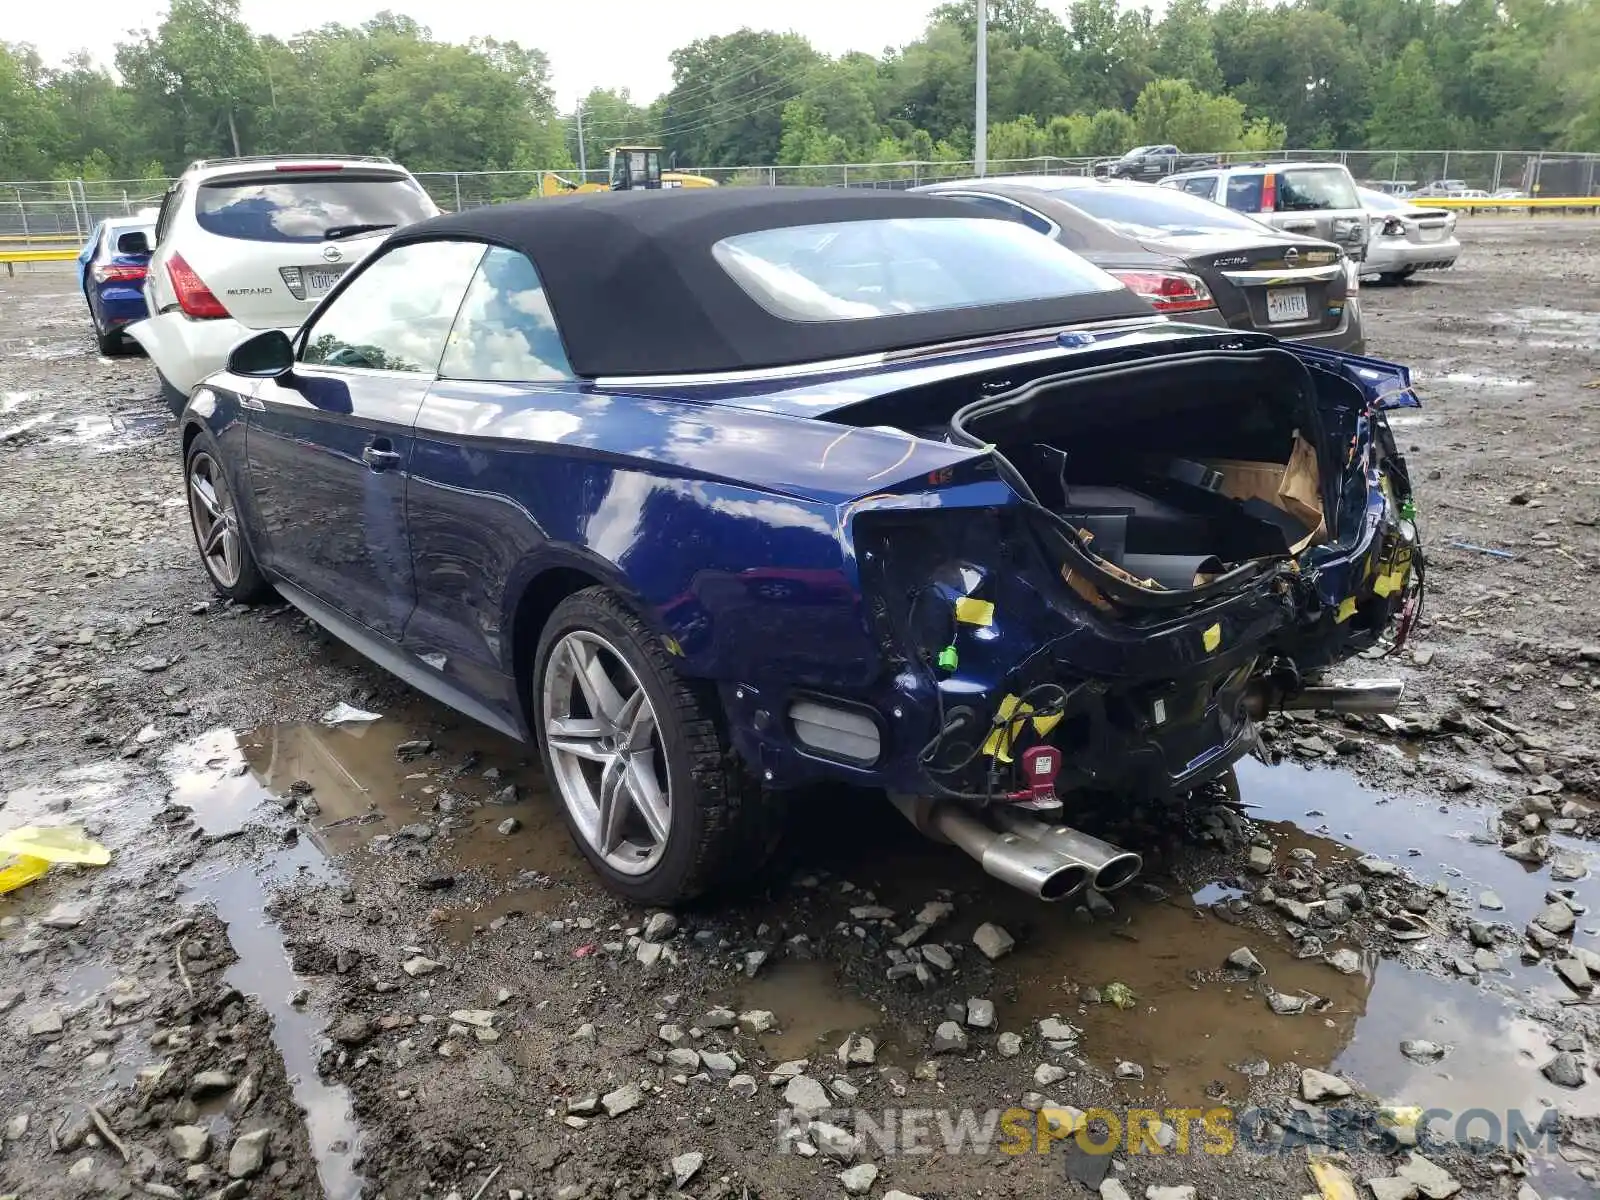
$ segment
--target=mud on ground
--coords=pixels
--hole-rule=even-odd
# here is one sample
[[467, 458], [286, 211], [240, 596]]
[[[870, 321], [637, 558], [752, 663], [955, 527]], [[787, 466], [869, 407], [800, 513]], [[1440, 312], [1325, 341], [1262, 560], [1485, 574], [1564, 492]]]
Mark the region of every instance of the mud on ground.
[[[1130, 1194], [1188, 1185], [1201, 1197], [1302, 1197], [1319, 1136], [1341, 1144], [1331, 1162], [1390, 1195], [1585, 1196], [1600, 1152], [1600, 1082], [1594, 1074], [1594, 805], [1600, 801], [1600, 444], [1600, 223], [1515, 217], [1465, 224], [1463, 262], [1450, 274], [1363, 293], [1372, 353], [1412, 365], [1425, 406], [1395, 421], [1414, 471], [1430, 566], [1425, 624], [1404, 653], [1350, 672], [1404, 674], [1411, 688], [1400, 723], [1306, 719], [1267, 729], [1270, 762], [1241, 765], [1238, 805], [1219, 791], [1188, 809], [1095, 815], [1148, 857], [1145, 881], [1092, 906], [1046, 907], [998, 887], [957, 853], [922, 842], [873, 796], [824, 793], [798, 803], [783, 857], [753, 896], [665, 916], [629, 909], [600, 892], [569, 843], [530, 753], [415, 695], [281, 607], [234, 609], [211, 599], [189, 542], [175, 442], [143, 358], [98, 359], [68, 274], [40, 271], [0, 285], [0, 826], [81, 823], [113, 852], [109, 867], [60, 868], [0, 902], [0, 1196], [646, 1197], [1019, 1196]], [[1090, 1145], [1121, 1141], [1117, 1154], [1002, 1152], [1038, 1119], [996, 1129], [987, 1153], [949, 1144], [942, 1122], [1039, 1107], [1091, 1111]], [[1469, 1129], [1500, 1149], [1457, 1145], [1455, 1117], [1436, 1119], [1422, 1160], [1409, 1160], [1407, 1106], [1494, 1113]], [[1221, 1142], [1168, 1108], [1240, 1112], [1233, 1154], [1206, 1153]], [[1533, 1151], [1506, 1152], [1508, 1113], [1534, 1125], [1548, 1108], [1560, 1133]], [[1129, 1109], [1165, 1112], [1140, 1154], [1127, 1153]], [[973, 941], [981, 924], [1001, 926], [1015, 947], [992, 962]], [[318, 719], [341, 701], [382, 719], [330, 727]], [[1332, 1112], [1359, 1132], [1390, 1128], [1390, 1140], [1332, 1136]], [[894, 1120], [899, 1153], [875, 1137]]]

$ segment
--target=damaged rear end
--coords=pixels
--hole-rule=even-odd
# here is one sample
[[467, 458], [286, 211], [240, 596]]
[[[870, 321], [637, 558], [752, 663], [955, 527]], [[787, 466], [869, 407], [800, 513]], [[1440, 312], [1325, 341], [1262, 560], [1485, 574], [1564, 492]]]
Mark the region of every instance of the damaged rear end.
[[876, 773], [919, 829], [961, 846], [992, 874], [1047, 899], [1126, 884], [1140, 869], [1137, 856], [1082, 834], [1065, 821], [1090, 792], [1140, 798], [1186, 792], [1220, 775], [1255, 743], [1253, 720], [1273, 708], [1393, 709], [1400, 687], [1390, 680], [1324, 685], [1322, 673], [1361, 650], [1402, 644], [1420, 606], [1424, 568], [1406, 470], [1382, 414], [1390, 407], [1416, 404], [1404, 368], [1331, 352], [1290, 349], [1270, 339], [1194, 338], [1095, 356], [1095, 361], [1045, 367], [1027, 380], [971, 378], [918, 397], [882, 397], [838, 417], [971, 447], [971, 459], [854, 501], [846, 519], [873, 630], [891, 680], [873, 707], [896, 714], [895, 728], [926, 733], [885, 746]]

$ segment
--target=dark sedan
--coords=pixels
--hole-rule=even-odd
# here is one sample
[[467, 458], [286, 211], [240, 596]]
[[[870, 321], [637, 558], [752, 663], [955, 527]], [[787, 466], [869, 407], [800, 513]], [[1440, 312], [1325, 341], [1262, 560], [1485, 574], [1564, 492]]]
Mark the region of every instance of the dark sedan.
[[1162, 312], [1182, 321], [1258, 331], [1328, 349], [1362, 353], [1364, 341], [1356, 284], [1337, 245], [1311, 237], [1286, 234], [1250, 217], [1177, 191], [1130, 182], [1063, 176], [1013, 176], [942, 183], [917, 190], [959, 199], [1042, 232], [1113, 274]]
[[1402, 366], [1164, 319], [1098, 267], [1018, 225], [941, 197], [820, 189], [733, 188], [583, 195], [476, 209], [399, 230], [344, 276], [295, 334], [261, 331], [191, 393], [181, 419], [188, 506], [202, 563], [220, 594], [243, 603], [272, 590], [412, 685], [505, 734], [536, 743], [576, 843], [610, 887], [641, 903], [670, 903], [760, 871], [786, 797], [805, 784], [850, 784], [887, 791], [918, 827], [960, 847], [993, 875], [1046, 900], [1127, 883], [1141, 858], [1062, 823], [1066, 793], [1177, 798], [1223, 773], [1255, 742], [1254, 718], [1280, 706], [1376, 711], [1395, 703], [1398, 685], [1307, 687], [1302, 681], [1364, 648], [1403, 641], [1423, 578], [1405, 468], [1384, 411], [1416, 402]]
[[125, 331], [127, 326], [148, 316], [143, 291], [150, 256], [154, 221], [145, 217], [110, 218], [97, 224], [77, 258], [79, 282], [87, 306], [98, 349], [107, 356], [137, 347]]

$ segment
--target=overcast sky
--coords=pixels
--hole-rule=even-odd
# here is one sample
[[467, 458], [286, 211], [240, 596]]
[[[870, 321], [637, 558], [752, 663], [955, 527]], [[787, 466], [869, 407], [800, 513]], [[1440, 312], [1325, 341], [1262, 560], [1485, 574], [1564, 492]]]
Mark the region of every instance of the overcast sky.
[[[742, 27], [793, 29], [829, 55], [857, 49], [876, 54], [888, 45], [901, 45], [918, 37], [937, 0], [804, 0], [763, 9], [744, 0], [483, 0], [242, 0], [243, 19], [257, 32], [286, 36], [330, 22], [357, 24], [386, 6], [415, 18], [442, 40], [459, 41], [486, 34], [543, 49], [551, 59], [558, 99], [564, 108], [593, 86], [628, 87], [637, 100], [648, 100], [671, 86], [668, 52], [699, 37], [732, 32]], [[156, 27], [165, 11], [165, 0], [3, 0], [0, 39], [32, 43], [47, 61], [55, 64], [77, 49], [86, 49], [98, 60], [110, 66], [114, 46], [131, 29]]]

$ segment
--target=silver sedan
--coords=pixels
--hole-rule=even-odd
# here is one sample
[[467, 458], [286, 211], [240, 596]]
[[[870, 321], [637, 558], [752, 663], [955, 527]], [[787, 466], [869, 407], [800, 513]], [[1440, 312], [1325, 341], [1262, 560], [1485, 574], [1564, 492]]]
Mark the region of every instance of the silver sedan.
[[1366, 258], [1362, 266], [1363, 277], [1377, 276], [1386, 283], [1398, 283], [1420, 270], [1440, 270], [1452, 267], [1462, 249], [1456, 235], [1457, 214], [1448, 210], [1418, 206], [1407, 200], [1366, 189], [1360, 189], [1361, 200], [1370, 217]]

